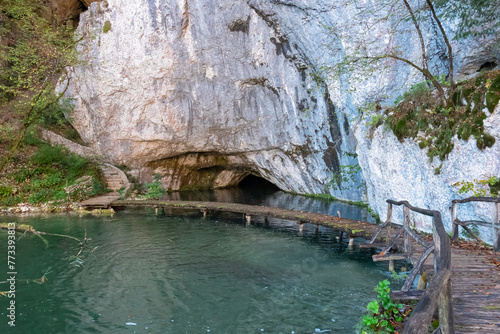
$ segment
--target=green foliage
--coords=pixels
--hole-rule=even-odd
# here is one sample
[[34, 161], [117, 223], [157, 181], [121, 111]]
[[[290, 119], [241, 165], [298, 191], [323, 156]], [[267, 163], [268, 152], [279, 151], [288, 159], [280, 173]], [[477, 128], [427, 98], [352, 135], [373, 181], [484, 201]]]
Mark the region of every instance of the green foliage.
[[[477, 236], [479, 236], [480, 230], [479, 232], [479, 228], [477, 224], [471, 224], [467, 227]], [[469, 232], [464, 229], [462, 229], [461, 232], [461, 236], [466, 239], [469, 240], [475, 239]]]
[[57, 163], [65, 158], [67, 152], [63, 147], [57, 146], [43, 145], [30, 159], [33, 164], [37, 164], [41, 165], [48, 164]]
[[367, 305], [368, 314], [362, 318], [361, 332], [378, 333], [394, 333], [394, 328], [393, 323], [402, 321], [402, 312], [404, 308], [404, 304], [395, 303], [390, 297], [390, 289], [389, 287], [390, 283], [387, 279], [379, 282], [375, 289], [378, 299], [371, 302]]
[[479, 36], [483, 37], [497, 32], [500, 27], [500, 22], [498, 18], [500, 14], [500, 4], [498, 1], [486, 0], [471, 0], [467, 1], [459, 0], [433, 0], [437, 8], [441, 10], [441, 16], [447, 19], [454, 20], [458, 19], [461, 23], [457, 25], [458, 30], [455, 39], [470, 37], [468, 36]]
[[3, 198], [11, 196], [13, 192], [13, 188], [9, 186], [0, 186], [0, 197], [4, 197]]
[[[103, 184], [101, 174], [99, 167], [81, 156], [68, 152], [65, 148], [57, 146], [50, 146], [46, 144], [42, 144], [37, 151], [31, 157], [27, 165], [18, 169], [10, 175], [12, 181], [17, 183], [17, 194], [12, 189], [9, 194], [7, 191], [2, 192], [0, 187], [0, 204], [10, 206], [17, 204], [26, 200], [31, 204], [44, 203], [50, 201], [66, 201], [69, 197], [74, 200], [80, 200], [84, 197], [77, 191], [74, 193], [66, 194], [65, 187], [74, 185], [76, 180], [85, 175], [89, 175], [92, 179], [92, 184], [89, 196], [98, 195], [106, 192], [106, 188]], [[5, 188], [14, 189], [10, 186]]]
[[[359, 189], [363, 186], [359, 181], [360, 178], [361, 168], [358, 163], [354, 163], [349, 165], [341, 165], [338, 171], [333, 173], [331, 177], [326, 179], [325, 181], [328, 187], [330, 187], [335, 190], [345, 190], [354, 188]], [[357, 155], [356, 153], [344, 152], [344, 155], [351, 158], [356, 159]]]
[[392, 274], [392, 279], [397, 283], [403, 283], [407, 278], [409, 276], [405, 273], [403, 273], [397, 274], [396, 271], [393, 271]]
[[327, 180], [327, 185], [331, 187], [332, 189], [337, 190], [343, 190], [350, 189], [354, 188], [359, 189], [363, 186], [361, 184], [355, 185], [358, 183], [359, 173], [361, 172], [361, 168], [358, 163], [353, 165], [344, 165], [340, 166], [340, 170], [338, 172], [334, 172], [331, 178]]
[[384, 120], [384, 115], [380, 114], [381, 115], [376, 115], [372, 116], [372, 117], [368, 124], [372, 127], [376, 127], [375, 128], [383, 124]]
[[55, 85], [68, 66], [76, 64], [78, 59], [74, 45], [73, 32], [67, 25], [57, 26], [50, 20], [45, 19], [41, 13], [47, 13], [45, 1], [40, 0], [9, 0], [0, 2], [0, 34], [2, 38], [0, 45], [0, 106], [20, 120], [16, 130], [16, 135], [10, 138], [11, 146], [9, 152], [0, 158], [0, 171], [3, 170], [18, 149], [26, 133], [31, 126], [38, 123], [40, 119], [49, 120], [52, 113], [58, 113], [60, 108], [58, 103], [64, 93], [55, 93]]
[[[10, 41], [6, 46], [3, 42], [0, 47], [0, 61], [9, 65], [0, 67], [0, 104], [11, 100], [21, 95], [28, 99], [32, 97], [29, 92], [36, 93], [40, 92], [40, 85], [46, 84], [48, 79], [52, 79], [66, 66], [76, 61], [73, 45], [72, 31], [65, 26], [55, 28], [45, 19], [38, 14], [44, 9], [44, 3], [39, 0], [10, 0], [0, 2], [1, 21], [0, 30], [3, 36], [8, 36]], [[24, 103], [32, 103], [24, 101]]]
[[111, 23], [110, 21], [106, 21], [103, 27], [103, 33], [108, 33], [111, 29]]
[[489, 89], [488, 90], [485, 96], [486, 100], [486, 106], [491, 114], [493, 112], [495, 108], [498, 104], [500, 100], [500, 76], [498, 76], [492, 81], [491, 79], [487, 79], [485, 85], [485, 87]]
[[93, 177], [92, 181], [93, 181], [92, 191], [90, 194], [91, 198], [93, 196], [97, 196], [105, 193], [110, 191], [106, 188], [106, 187], [103, 180], [102, 181], [102, 176], [98, 171], [94, 169], [91, 174]]
[[[421, 149], [428, 148], [427, 154], [431, 162], [437, 156], [442, 162], [454, 148], [453, 139], [455, 135], [460, 139], [467, 140], [472, 136], [476, 139], [477, 147], [483, 149], [493, 146], [496, 139], [484, 131], [485, 109], [485, 95], [491, 95], [500, 96], [500, 89], [497, 93], [494, 83], [498, 81], [500, 86], [500, 71], [485, 73], [479, 77], [459, 84], [453, 96], [455, 107], [446, 107], [442, 104], [437, 103], [432, 91], [428, 89], [428, 83], [426, 82], [412, 86], [410, 90], [397, 99], [399, 103], [395, 106], [386, 110], [387, 116], [385, 122], [402, 143], [407, 138], [412, 138], [417, 141]], [[496, 103], [492, 108], [496, 108]]]
[[154, 181], [151, 183], [145, 184], [145, 186], [146, 192], [145, 197], [149, 199], [159, 199], [162, 195], [166, 193], [166, 189], [162, 186], [160, 182], [161, 178], [161, 174], [155, 174], [154, 177]]
[[15, 136], [16, 130], [12, 125], [7, 123], [8, 124], [0, 124], [0, 143], [7, 142], [8, 142]]
[[500, 189], [500, 181], [499, 177], [495, 176], [491, 176], [484, 179], [475, 179], [472, 181], [460, 181], [452, 185], [457, 188], [459, 194], [468, 194], [472, 192], [472, 197], [479, 197], [498, 196]]
[[43, 202], [46, 202], [53, 197], [54, 192], [52, 189], [44, 188], [43, 188], [38, 191], [33, 193], [30, 195], [28, 200], [30, 204], [35, 204]]
[[119, 198], [121, 200], [125, 199], [125, 189], [126, 188], [122, 187], [118, 190]]

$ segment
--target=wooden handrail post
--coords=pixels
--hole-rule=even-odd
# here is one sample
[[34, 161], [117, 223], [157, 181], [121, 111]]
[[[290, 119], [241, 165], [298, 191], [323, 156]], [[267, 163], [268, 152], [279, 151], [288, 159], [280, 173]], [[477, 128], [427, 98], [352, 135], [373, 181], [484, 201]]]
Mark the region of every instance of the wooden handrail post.
[[492, 225], [493, 239], [493, 243], [494, 251], [496, 252], [500, 252], [500, 203], [496, 203], [496, 211], [495, 218]]
[[389, 221], [389, 223], [387, 226], [387, 239], [385, 240], [390, 241], [392, 238], [391, 223], [390, 223], [392, 219], [392, 209], [393, 207], [391, 203], [388, 203], [387, 217], [386, 221]]
[[457, 203], [453, 202], [452, 205], [451, 209], [451, 213], [452, 231], [453, 231], [452, 238], [453, 241], [457, 241], [459, 236], [459, 225], [455, 223], [455, 222], [457, 218]]
[[409, 253], [410, 251], [409, 234], [407, 231], [411, 228], [410, 225], [410, 210], [405, 204], [403, 207], [403, 228], [405, 229], [404, 238], [404, 249], [405, 253]]
[[[433, 237], [435, 249], [435, 273], [446, 272], [451, 273], [451, 243], [442, 223], [441, 215], [439, 212], [435, 212], [433, 218]], [[440, 329], [442, 334], [454, 334], [455, 332], [452, 298], [451, 274], [444, 280], [441, 292], [439, 295], [438, 306], [439, 319]]]
[[443, 287], [439, 297], [438, 305], [439, 323], [440, 333], [445, 334], [455, 334], [454, 325], [454, 317], [453, 310], [452, 297], [451, 274], [450, 277], [443, 283]]

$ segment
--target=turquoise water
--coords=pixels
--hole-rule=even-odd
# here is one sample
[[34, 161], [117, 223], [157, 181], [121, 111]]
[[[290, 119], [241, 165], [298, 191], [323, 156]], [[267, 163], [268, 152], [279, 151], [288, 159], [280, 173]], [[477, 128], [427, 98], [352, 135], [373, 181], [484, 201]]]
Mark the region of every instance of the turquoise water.
[[[307, 225], [303, 234], [299, 233], [296, 223], [277, 219], [255, 219], [249, 227], [239, 215], [221, 213], [203, 218], [199, 212], [172, 212], [156, 217], [152, 208], [119, 212], [112, 217], [57, 215], [22, 217], [0, 217], [0, 222], [15, 222], [33, 225], [37, 230], [70, 235], [82, 239], [85, 231], [91, 240], [80, 255], [81, 263], [70, 257], [80, 251], [76, 241], [55, 236], [46, 236], [48, 247], [36, 236], [26, 235], [16, 241], [17, 282], [16, 287], [16, 327], [8, 328], [7, 307], [9, 299], [0, 295], [0, 333], [298, 333], [351, 333], [367, 303], [375, 297], [372, 287], [387, 276], [387, 265], [371, 262], [372, 250], [348, 249], [346, 240], [337, 240], [338, 232], [321, 228], [317, 234], [314, 227]], [[6, 280], [7, 231], [0, 230], [0, 281]], [[40, 278], [48, 269], [47, 280], [42, 284], [20, 280]], [[8, 290], [7, 284], [0, 284], [0, 291]]]

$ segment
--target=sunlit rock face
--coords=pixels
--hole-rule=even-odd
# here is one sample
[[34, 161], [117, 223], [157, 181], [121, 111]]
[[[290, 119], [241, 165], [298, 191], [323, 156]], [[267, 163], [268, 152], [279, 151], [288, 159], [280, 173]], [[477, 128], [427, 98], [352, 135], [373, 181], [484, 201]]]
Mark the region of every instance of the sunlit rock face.
[[[475, 138], [468, 141], [459, 140], [455, 136], [454, 143], [455, 148], [443, 163], [437, 158], [430, 162], [425, 150], [420, 149], [417, 143], [412, 140], [406, 140], [402, 145], [392, 133], [381, 126], [373, 133], [373, 140], [366, 136], [366, 130], [360, 127], [356, 131], [360, 156], [360, 163], [364, 172], [369, 200], [374, 209], [381, 213], [382, 218], [386, 216], [387, 208], [386, 199], [407, 200], [413, 205], [421, 207], [440, 211], [443, 217], [443, 222], [449, 231], [451, 228], [450, 208], [452, 199], [458, 199], [466, 196], [458, 194], [458, 188], [453, 184], [466, 180], [481, 179], [500, 174], [500, 109], [497, 105], [496, 111], [485, 121], [485, 130], [496, 138], [496, 142], [492, 147], [481, 150], [477, 148]], [[478, 219], [491, 222], [495, 219], [495, 206], [491, 202], [482, 204], [459, 204], [458, 218], [462, 220]], [[412, 220], [418, 228], [430, 231], [430, 221], [425, 219], [420, 215], [412, 215]], [[398, 208], [394, 214], [396, 222], [402, 222], [402, 208]], [[485, 240], [491, 240], [491, 229], [483, 228], [482, 233]], [[440, 174], [435, 174], [437, 168]]]
[[[444, 162], [439, 175], [434, 174], [435, 167], [413, 141], [400, 143], [393, 134], [380, 128], [371, 136], [358, 108], [366, 102], [385, 97], [394, 98], [415, 83], [423, 80], [420, 74], [405, 64], [394, 62], [357, 85], [316, 76], [322, 65], [336, 63], [342, 56], [342, 49], [352, 41], [348, 38], [336, 41], [326, 27], [348, 25], [360, 7], [339, 6], [339, 2], [328, 0], [110, 0], [93, 3], [81, 16], [78, 33], [83, 38], [79, 46], [83, 63], [72, 69], [67, 95], [74, 98], [73, 124], [90, 146], [115, 163], [128, 165], [141, 181], [148, 181], [158, 172], [165, 187], [175, 189], [233, 186], [250, 173], [261, 176], [285, 190], [303, 193], [329, 193], [339, 198], [366, 201], [385, 218], [387, 198], [408, 200], [416, 206], [439, 209], [447, 216], [447, 203], [458, 195], [451, 185], [458, 180], [475, 179], [489, 169], [498, 176], [498, 132], [496, 145], [489, 149], [478, 151], [474, 142], [457, 142], [448, 162]], [[459, 78], [474, 73], [485, 63], [500, 63], [497, 44], [491, 39], [452, 41], [455, 52], [455, 73]], [[430, 56], [429, 67], [438, 75], [447, 73], [446, 48], [437, 28], [429, 23], [423, 30]], [[407, 34], [396, 36], [397, 42], [408, 58], [418, 62], [421, 53], [418, 40], [410, 22], [401, 22], [408, 25]], [[331, 187], [327, 181], [344, 166], [359, 163], [362, 171]], [[452, 38], [455, 23], [444, 22], [446, 30]], [[381, 32], [367, 30], [363, 34], [377, 34]], [[421, 228], [429, 228], [428, 222], [422, 222]], [[493, 119], [489, 123], [493, 129], [497, 121]], [[385, 43], [387, 36], [381, 36], [380, 43]]]
[[[322, 193], [330, 191], [324, 182], [339, 168], [343, 143], [344, 119], [339, 119], [326, 87], [311, 80], [311, 58], [318, 56], [314, 52], [306, 54], [304, 48], [284, 34], [270, 16], [245, 1], [224, 0], [174, 1], [130, 1], [113, 0], [94, 4], [82, 15], [78, 31], [84, 38], [79, 47], [85, 63], [74, 68], [68, 94], [75, 98], [74, 125], [89, 144], [116, 163], [130, 166], [142, 180], [149, 180], [154, 173], [160, 173], [165, 186], [174, 189], [201, 187], [221, 187], [233, 185], [250, 173], [262, 176], [283, 189], [304, 193]], [[353, 192], [348, 197], [359, 198], [360, 194]]]

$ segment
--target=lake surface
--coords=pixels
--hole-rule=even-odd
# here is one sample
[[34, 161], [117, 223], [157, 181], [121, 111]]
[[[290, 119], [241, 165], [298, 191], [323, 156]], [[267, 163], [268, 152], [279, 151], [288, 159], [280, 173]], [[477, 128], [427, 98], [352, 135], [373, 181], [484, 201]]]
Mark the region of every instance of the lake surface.
[[[7, 297], [0, 297], [0, 333], [298, 333], [355, 333], [353, 328], [369, 301], [375, 299], [374, 286], [388, 275], [386, 263], [374, 263], [371, 259], [372, 250], [348, 249], [346, 240], [338, 240], [338, 232], [321, 227], [318, 233], [308, 224], [301, 235], [295, 222], [276, 219], [257, 218], [248, 226], [240, 215], [220, 213], [203, 218], [200, 212], [171, 212], [155, 217], [154, 210], [145, 208], [119, 212], [112, 217], [57, 215], [18, 217], [0, 216], [0, 222], [15, 222], [33, 225], [38, 230], [51, 233], [67, 234], [82, 239], [85, 232], [92, 239], [76, 261], [73, 256], [80, 250], [76, 241], [56, 236], [46, 236], [48, 247], [37, 236], [27, 235], [17, 241], [16, 327], [7, 327]], [[7, 231], [0, 230], [0, 281], [6, 280]], [[40, 278], [48, 269], [47, 280], [42, 284], [20, 280]], [[7, 284], [0, 284], [0, 291], [8, 290]]]

